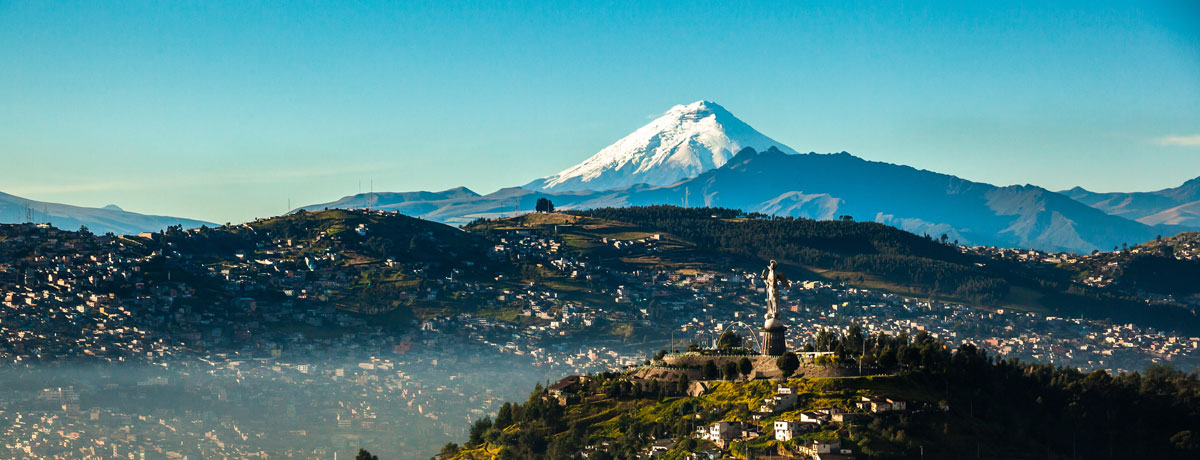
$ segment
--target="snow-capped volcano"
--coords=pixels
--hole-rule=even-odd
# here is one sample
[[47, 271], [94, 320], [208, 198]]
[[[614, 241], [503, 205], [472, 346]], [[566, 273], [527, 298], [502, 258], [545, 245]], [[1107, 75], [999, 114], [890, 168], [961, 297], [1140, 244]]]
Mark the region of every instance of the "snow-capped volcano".
[[742, 148], [751, 147], [761, 151], [773, 146], [786, 153], [796, 154], [791, 148], [764, 135], [737, 118], [720, 105], [709, 101], [698, 101], [687, 105], [677, 105], [658, 118], [578, 164], [557, 174], [534, 181], [524, 187], [533, 190], [560, 192], [583, 190], [607, 190], [637, 184], [664, 185], [695, 177], [706, 171], [721, 167]]

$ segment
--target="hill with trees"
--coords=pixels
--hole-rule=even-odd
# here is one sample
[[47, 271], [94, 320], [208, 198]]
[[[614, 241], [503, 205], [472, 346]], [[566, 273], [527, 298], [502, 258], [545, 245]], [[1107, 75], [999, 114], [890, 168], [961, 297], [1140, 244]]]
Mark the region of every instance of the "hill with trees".
[[[584, 378], [569, 399], [561, 399], [559, 390], [538, 385], [525, 403], [505, 404], [494, 419], [488, 416], [475, 422], [463, 446], [449, 445], [442, 451], [445, 459], [574, 459], [586, 453], [588, 459], [640, 459], [656, 445], [662, 459], [684, 459], [696, 453], [747, 458], [797, 454], [801, 446], [816, 440], [837, 440], [859, 458], [878, 459], [905, 458], [950, 459], [973, 458], [1194, 458], [1200, 454], [1200, 377], [1155, 365], [1140, 373], [1116, 375], [992, 358], [970, 344], [952, 350], [928, 337], [861, 337], [841, 339], [864, 344], [874, 363], [888, 359], [897, 372], [890, 376], [741, 381], [738, 377], [708, 382], [705, 393], [688, 392], [692, 382], [631, 379], [628, 374], [606, 373]], [[799, 420], [803, 414], [820, 414], [819, 410], [842, 415], [788, 440], [775, 439], [771, 429], [776, 420]], [[747, 434], [722, 445], [698, 437], [695, 429], [721, 421], [736, 422], [760, 435]], [[797, 393], [797, 405], [765, 416], [757, 414], [759, 403], [774, 393], [778, 384]], [[903, 410], [878, 411], [860, 406], [865, 397], [906, 402]]]

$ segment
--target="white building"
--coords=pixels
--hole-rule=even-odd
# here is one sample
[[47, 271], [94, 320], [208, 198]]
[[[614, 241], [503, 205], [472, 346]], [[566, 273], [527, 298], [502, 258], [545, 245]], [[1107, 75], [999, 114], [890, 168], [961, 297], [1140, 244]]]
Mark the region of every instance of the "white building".
[[745, 427], [741, 422], [733, 421], [719, 421], [707, 426], [702, 426], [697, 428], [697, 433], [701, 439], [711, 441], [723, 447], [730, 441], [743, 437], [745, 431]]
[[777, 386], [777, 393], [771, 397], [763, 399], [763, 404], [759, 407], [759, 412], [768, 413], [772, 413], [786, 411], [796, 404], [798, 398], [791, 388], [781, 385]]
[[821, 454], [829, 454], [840, 449], [841, 445], [840, 439], [830, 441], [815, 440], [796, 447], [800, 453], [813, 457], [815, 457]]
[[790, 441], [797, 435], [806, 431], [812, 427], [812, 424], [803, 423], [798, 421], [790, 420], [779, 420], [774, 422], [774, 427], [775, 439], [779, 441]]

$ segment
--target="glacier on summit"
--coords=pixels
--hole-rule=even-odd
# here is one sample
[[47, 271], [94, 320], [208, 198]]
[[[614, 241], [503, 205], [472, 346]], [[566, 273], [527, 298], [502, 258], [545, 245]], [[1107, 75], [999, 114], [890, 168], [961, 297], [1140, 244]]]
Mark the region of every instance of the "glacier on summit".
[[695, 177], [704, 172], [721, 167], [741, 149], [748, 147], [761, 151], [773, 147], [790, 154], [798, 153], [789, 147], [764, 135], [736, 117], [720, 105], [710, 101], [698, 101], [690, 104], [674, 106], [663, 115], [580, 163], [557, 174], [536, 180], [522, 187], [531, 190], [557, 193], [584, 190], [609, 190], [637, 184], [667, 185]]

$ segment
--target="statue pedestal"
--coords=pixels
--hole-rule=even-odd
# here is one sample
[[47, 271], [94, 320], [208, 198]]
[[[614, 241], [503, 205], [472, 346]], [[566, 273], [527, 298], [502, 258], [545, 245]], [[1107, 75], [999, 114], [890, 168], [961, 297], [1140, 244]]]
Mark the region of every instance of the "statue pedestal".
[[785, 337], [786, 327], [777, 321], [768, 321], [764, 328], [759, 330], [761, 339], [762, 347], [761, 353], [764, 355], [777, 356], [783, 355], [787, 348], [785, 341]]

